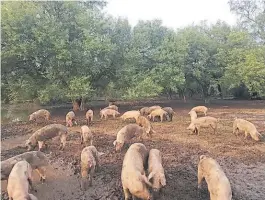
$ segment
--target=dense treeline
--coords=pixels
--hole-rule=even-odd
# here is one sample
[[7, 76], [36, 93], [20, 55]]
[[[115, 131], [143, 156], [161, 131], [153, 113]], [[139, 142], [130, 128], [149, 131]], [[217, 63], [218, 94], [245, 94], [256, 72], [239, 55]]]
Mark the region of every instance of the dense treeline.
[[80, 98], [89, 99], [97, 97], [131, 99], [136, 99], [150, 97], [165, 94], [171, 97], [174, 93], [183, 97], [197, 95], [207, 100], [210, 96], [217, 95], [221, 96], [233, 94], [239, 96], [256, 92], [261, 96], [265, 95], [265, 0], [238, 1], [230, 0], [231, 11], [237, 14], [240, 20], [237, 26], [232, 27], [224, 22], [219, 21], [215, 24], [208, 25], [205, 21], [197, 25], [191, 25], [182, 29], [174, 30], [163, 26], [161, 20], [139, 21], [135, 27], [131, 27], [127, 19], [112, 17], [103, 12], [104, 2], [2, 2], [1, 12], [2, 18], [2, 37], [1, 48], [2, 80], [1, 84], [2, 98], [5, 102], [38, 99], [44, 103]]

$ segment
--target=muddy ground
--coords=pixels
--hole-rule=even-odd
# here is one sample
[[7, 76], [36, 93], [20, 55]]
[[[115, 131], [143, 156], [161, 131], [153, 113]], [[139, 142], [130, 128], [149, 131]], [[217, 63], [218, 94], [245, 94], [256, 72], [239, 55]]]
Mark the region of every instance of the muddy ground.
[[[253, 122], [261, 133], [265, 135], [265, 101], [213, 101], [209, 106], [208, 116], [220, 118], [217, 135], [211, 135], [211, 129], [203, 129], [200, 136], [191, 134], [186, 129], [190, 122], [190, 118], [187, 114], [193, 106], [203, 104], [199, 102], [193, 102], [183, 103], [179, 101], [167, 101], [148, 103], [134, 103], [129, 104], [123, 103], [119, 105], [121, 113], [133, 109], [138, 109], [143, 106], [157, 104], [163, 106], [171, 106], [177, 114], [173, 119], [173, 122], [153, 122], [156, 133], [152, 139], [146, 138], [142, 141], [148, 149], [157, 148], [163, 153], [163, 164], [166, 172], [167, 184], [159, 199], [166, 200], [208, 200], [209, 196], [205, 181], [201, 193], [197, 192], [197, 166], [199, 155], [204, 154], [214, 157], [223, 168], [231, 183], [234, 200], [258, 200], [265, 199], [265, 136], [261, 142], [255, 142], [249, 138], [245, 141], [243, 133], [238, 136], [232, 135], [232, 124], [235, 117], [243, 118]], [[80, 191], [80, 153], [82, 149], [78, 132], [81, 124], [85, 124], [84, 112], [77, 112], [79, 126], [72, 127], [68, 138], [68, 142], [64, 152], [58, 150], [58, 142], [54, 140], [49, 142], [49, 148], [45, 151], [51, 160], [51, 164], [47, 170], [47, 179], [43, 185], [34, 171], [34, 183], [37, 188], [37, 193], [33, 193], [41, 200], [56, 200], [60, 199], [69, 200], [77, 199], [112, 200], [123, 199], [120, 177], [123, 158], [126, 150], [119, 153], [114, 152], [113, 143], [117, 131], [129, 122], [122, 122], [118, 119], [99, 120], [99, 107], [94, 107], [96, 117], [91, 127], [94, 134], [96, 148], [106, 154], [101, 157], [101, 170], [95, 174], [93, 186], [85, 192]], [[26, 151], [23, 145], [26, 139], [36, 130], [45, 125], [25, 122], [2, 124], [1, 131], [1, 160], [6, 159]], [[70, 107], [53, 109], [51, 123], [59, 123], [64, 124], [65, 114], [69, 111]], [[5, 181], [2, 181], [2, 199], [5, 198]], [[131, 142], [142, 142], [135, 139]]]

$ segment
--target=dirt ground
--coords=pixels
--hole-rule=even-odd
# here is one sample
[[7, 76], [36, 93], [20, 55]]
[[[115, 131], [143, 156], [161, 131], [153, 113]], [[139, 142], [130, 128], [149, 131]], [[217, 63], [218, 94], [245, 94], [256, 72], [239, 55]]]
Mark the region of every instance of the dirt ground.
[[[152, 139], [146, 138], [142, 141], [135, 139], [131, 142], [141, 142], [145, 144], [148, 149], [155, 148], [159, 149], [162, 153], [167, 183], [159, 199], [166, 200], [209, 200], [209, 195], [205, 181], [200, 194], [197, 189], [197, 165], [199, 156], [203, 154], [211, 156], [217, 160], [222, 167], [231, 183], [234, 200], [258, 200], [265, 199], [265, 136], [258, 143], [249, 138], [245, 141], [243, 133], [238, 136], [232, 135], [232, 125], [235, 117], [243, 118], [252, 122], [256, 125], [260, 133], [265, 134], [265, 101], [238, 101], [226, 100], [224, 101], [213, 101], [209, 106], [208, 116], [220, 118], [217, 135], [211, 134], [212, 129], [203, 129], [199, 136], [192, 134], [186, 129], [190, 123], [190, 119], [187, 113], [193, 106], [203, 104], [199, 102], [192, 102], [184, 103], [180, 101], [169, 101], [142, 103], [133, 103], [129, 104], [118, 102], [121, 114], [125, 111], [156, 104], [163, 106], [171, 106], [176, 113], [172, 122], [154, 122], [153, 126], [156, 132]], [[115, 153], [113, 145], [117, 131], [130, 122], [123, 122], [119, 119], [99, 120], [99, 107], [94, 107], [95, 113], [95, 120], [91, 126], [95, 140], [94, 144], [98, 150], [105, 153], [100, 160], [101, 170], [95, 174], [93, 186], [85, 192], [80, 191], [80, 154], [83, 147], [80, 144], [80, 138], [78, 132], [81, 124], [85, 124], [85, 111], [77, 113], [79, 126], [72, 127], [68, 138], [68, 142], [65, 151], [58, 151], [58, 144], [56, 140], [50, 141], [48, 149], [44, 151], [49, 156], [51, 163], [47, 170], [46, 182], [42, 184], [34, 171], [34, 183], [37, 189], [36, 195], [39, 200], [56, 200], [60, 199], [69, 200], [77, 199], [112, 200], [123, 199], [120, 177], [123, 159], [126, 149], [119, 153]], [[3, 160], [26, 151], [24, 144], [25, 140], [36, 130], [45, 125], [26, 122], [18, 122], [16, 123], [2, 124], [1, 131], [1, 159]], [[65, 115], [71, 108], [58, 108], [52, 110], [52, 123], [59, 123], [64, 124]], [[2, 199], [6, 199], [6, 181], [2, 181]]]

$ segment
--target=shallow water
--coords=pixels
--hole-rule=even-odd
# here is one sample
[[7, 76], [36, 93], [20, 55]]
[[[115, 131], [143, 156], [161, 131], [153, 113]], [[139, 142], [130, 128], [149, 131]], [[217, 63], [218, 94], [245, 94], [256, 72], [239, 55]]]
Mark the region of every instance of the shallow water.
[[1, 123], [6, 123], [22, 121], [27, 121], [29, 116], [33, 111], [34, 110], [34, 106], [30, 107], [26, 106], [27, 105], [23, 106], [19, 105], [20, 106], [12, 105], [2, 105], [1, 110]]
[[[29, 117], [30, 114], [40, 109], [47, 109], [50, 111], [54, 109], [59, 106], [42, 106], [37, 104], [31, 103], [24, 103], [22, 104], [16, 104], [8, 105], [6, 104], [2, 105], [1, 110], [1, 123], [6, 123], [19, 122], [28, 121]], [[58, 107], [64, 107], [67, 105], [61, 105]]]

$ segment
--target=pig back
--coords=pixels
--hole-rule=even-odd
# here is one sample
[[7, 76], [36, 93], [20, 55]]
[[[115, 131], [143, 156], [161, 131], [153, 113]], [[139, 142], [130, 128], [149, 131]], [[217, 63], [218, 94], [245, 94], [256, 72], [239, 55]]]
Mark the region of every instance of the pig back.
[[125, 155], [123, 163], [123, 167], [137, 171], [143, 172], [144, 170], [144, 166], [146, 166], [147, 162], [148, 152], [146, 148], [143, 144], [139, 143], [135, 143], [130, 146]]
[[50, 139], [54, 137], [59, 136], [64, 133], [67, 133], [67, 128], [64, 126], [60, 124], [50, 124], [52, 125], [48, 125], [38, 130], [34, 133], [36, 137], [37, 141], [44, 141], [48, 139]]

